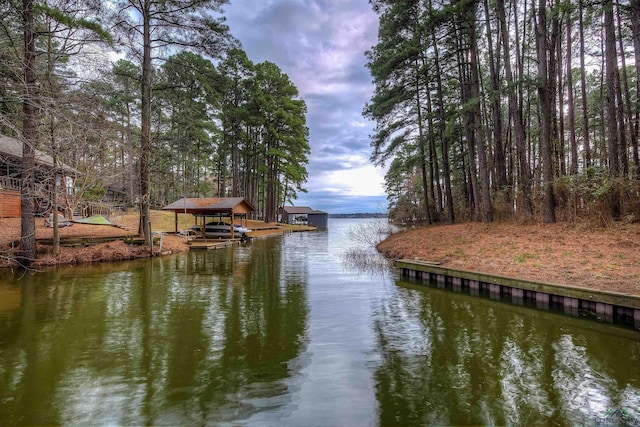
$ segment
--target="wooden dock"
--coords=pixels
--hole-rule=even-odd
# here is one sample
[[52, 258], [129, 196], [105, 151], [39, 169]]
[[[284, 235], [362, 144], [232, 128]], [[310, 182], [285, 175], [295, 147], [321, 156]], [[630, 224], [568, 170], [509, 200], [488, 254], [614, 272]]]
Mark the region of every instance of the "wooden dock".
[[510, 300], [513, 304], [522, 305], [526, 302], [535, 303], [536, 308], [543, 309], [557, 308], [572, 316], [591, 315], [602, 321], [609, 323], [617, 322], [632, 325], [634, 329], [640, 330], [640, 296], [547, 283], [516, 279], [508, 277], [447, 268], [431, 262], [403, 259], [395, 262], [395, 266], [400, 269], [401, 277], [415, 280], [424, 284], [434, 283], [439, 288], [449, 288], [455, 292], [466, 292], [473, 296], [486, 296], [492, 299]]
[[240, 243], [240, 239], [226, 240], [213, 240], [201, 239], [197, 239], [189, 242], [190, 250], [214, 250], [228, 247]]

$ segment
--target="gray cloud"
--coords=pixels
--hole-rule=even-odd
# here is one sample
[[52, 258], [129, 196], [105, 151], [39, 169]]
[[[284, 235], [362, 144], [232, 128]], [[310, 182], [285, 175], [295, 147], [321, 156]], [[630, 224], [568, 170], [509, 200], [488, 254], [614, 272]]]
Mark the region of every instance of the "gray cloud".
[[[236, 0], [226, 7], [227, 22], [233, 35], [240, 40], [249, 57], [256, 63], [268, 60], [277, 64], [292, 80], [307, 103], [311, 151], [309, 169], [308, 194], [301, 195], [299, 202], [328, 212], [379, 211], [387, 206], [385, 196], [356, 197], [353, 193], [353, 181], [362, 177], [344, 175], [350, 170], [356, 172], [369, 164], [370, 149], [368, 136], [372, 133], [372, 125], [360, 116], [364, 105], [369, 99], [373, 89], [370, 76], [365, 66], [364, 52], [375, 44], [377, 35], [377, 17], [366, 0]], [[333, 174], [342, 177], [348, 176], [342, 188]], [[331, 182], [333, 187], [327, 192], [326, 182]]]

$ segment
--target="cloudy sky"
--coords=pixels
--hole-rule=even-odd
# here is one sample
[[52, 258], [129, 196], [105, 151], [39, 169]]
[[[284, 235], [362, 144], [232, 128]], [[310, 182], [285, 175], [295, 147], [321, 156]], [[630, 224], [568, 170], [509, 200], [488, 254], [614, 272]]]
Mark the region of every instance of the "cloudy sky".
[[295, 204], [334, 213], [367, 212], [385, 212], [387, 203], [383, 187], [384, 170], [373, 166], [369, 160], [371, 152], [368, 138], [374, 125], [362, 117], [361, 113], [372, 92], [371, 76], [365, 66], [364, 52], [375, 44], [377, 35], [377, 19], [367, 0], [233, 0], [224, 10], [232, 34], [240, 40], [250, 59], [256, 64], [267, 60], [278, 65], [297, 87], [308, 108], [307, 122], [310, 132], [311, 153], [308, 166], [309, 178], [306, 186], [308, 194], [301, 193]]

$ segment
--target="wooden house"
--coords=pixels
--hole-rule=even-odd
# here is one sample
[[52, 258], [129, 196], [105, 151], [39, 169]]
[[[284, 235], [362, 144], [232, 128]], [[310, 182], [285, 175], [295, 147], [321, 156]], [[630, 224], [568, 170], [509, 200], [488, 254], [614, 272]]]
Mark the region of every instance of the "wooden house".
[[[21, 213], [22, 158], [23, 150], [23, 145], [21, 141], [4, 135], [0, 135], [0, 218], [20, 217]], [[35, 174], [35, 204], [36, 214], [43, 215], [50, 210], [52, 202], [52, 191], [55, 181], [61, 192], [60, 196], [71, 194], [74, 184], [74, 178], [78, 173], [75, 169], [62, 165], [58, 165], [58, 172], [54, 174], [54, 159], [38, 150], [35, 150], [36, 169]]]
[[123, 185], [113, 184], [105, 184], [104, 187], [105, 193], [100, 202], [108, 203], [117, 207], [125, 207], [132, 204], [130, 193], [127, 188]]

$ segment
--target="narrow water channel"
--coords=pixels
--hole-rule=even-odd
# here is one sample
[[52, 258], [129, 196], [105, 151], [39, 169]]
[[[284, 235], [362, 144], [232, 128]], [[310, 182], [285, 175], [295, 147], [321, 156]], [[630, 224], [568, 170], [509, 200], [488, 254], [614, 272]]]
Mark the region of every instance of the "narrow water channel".
[[345, 262], [345, 253], [359, 243], [350, 238], [348, 230], [368, 220], [331, 219], [328, 232], [299, 233], [256, 240], [246, 245], [211, 252], [195, 252], [151, 260], [64, 268], [36, 274], [0, 273], [0, 425], [199, 425], [296, 426], [541, 425], [593, 425], [610, 410], [640, 419], [640, 332], [403, 282], [389, 269], [370, 270]]

